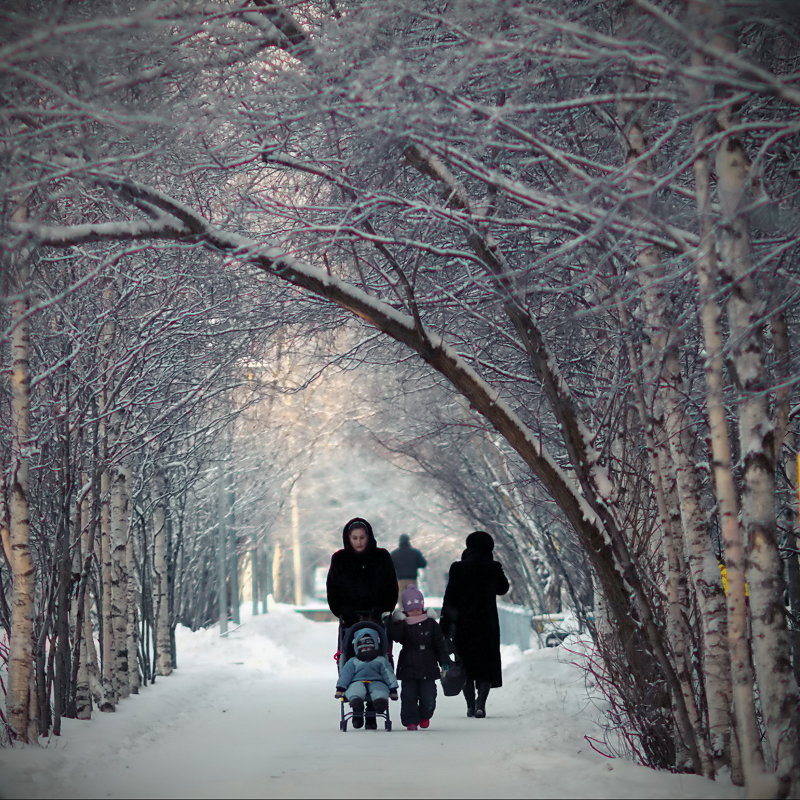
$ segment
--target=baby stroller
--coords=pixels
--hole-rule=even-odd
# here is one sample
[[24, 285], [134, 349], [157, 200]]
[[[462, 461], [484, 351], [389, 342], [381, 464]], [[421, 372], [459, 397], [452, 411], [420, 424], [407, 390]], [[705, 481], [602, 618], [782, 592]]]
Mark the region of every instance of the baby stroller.
[[[358, 630], [368, 628], [375, 631], [380, 655], [387, 657], [392, 664], [390, 639], [385, 624], [364, 617], [362, 620], [346, 628], [340, 624], [338, 648], [335, 658], [339, 672], [350, 658], [355, 656], [353, 637]], [[367, 693], [367, 698], [364, 708], [365, 729], [376, 729], [378, 718], [384, 718], [384, 727], [386, 731], [391, 731], [392, 727], [388, 705], [385, 711], [376, 711], [369, 696], [369, 681], [365, 681]], [[347, 732], [348, 723], [353, 719], [354, 711], [344, 709], [347, 702], [345, 698], [341, 698], [340, 713], [340, 731]]]

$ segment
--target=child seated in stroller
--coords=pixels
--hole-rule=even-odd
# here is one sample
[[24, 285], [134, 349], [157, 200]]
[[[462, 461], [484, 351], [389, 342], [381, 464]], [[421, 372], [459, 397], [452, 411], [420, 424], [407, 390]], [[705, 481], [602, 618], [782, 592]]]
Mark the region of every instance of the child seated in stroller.
[[388, 659], [381, 654], [380, 635], [374, 628], [364, 627], [356, 630], [352, 640], [355, 655], [347, 660], [341, 668], [338, 676], [335, 695], [337, 699], [346, 698], [352, 709], [352, 723], [354, 728], [361, 728], [364, 724], [364, 705], [366, 700], [370, 699], [376, 713], [383, 714], [388, 710], [388, 699], [397, 700], [398, 681]]

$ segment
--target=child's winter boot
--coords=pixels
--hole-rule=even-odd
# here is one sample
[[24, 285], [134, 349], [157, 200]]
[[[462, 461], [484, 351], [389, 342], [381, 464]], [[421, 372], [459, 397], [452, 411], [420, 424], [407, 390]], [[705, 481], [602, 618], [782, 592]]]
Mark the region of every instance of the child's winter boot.
[[349, 702], [353, 712], [352, 717], [352, 722], [353, 728], [358, 729], [362, 728], [364, 724], [364, 701], [360, 698], [354, 698]]

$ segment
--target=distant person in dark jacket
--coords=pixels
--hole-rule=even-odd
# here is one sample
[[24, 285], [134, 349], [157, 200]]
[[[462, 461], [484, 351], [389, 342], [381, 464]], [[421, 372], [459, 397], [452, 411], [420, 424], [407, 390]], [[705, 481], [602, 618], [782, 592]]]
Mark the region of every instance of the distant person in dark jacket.
[[403, 592], [407, 586], [412, 584], [416, 585], [418, 578], [418, 570], [423, 569], [427, 566], [427, 562], [420, 550], [411, 546], [409, 534], [402, 534], [399, 538], [398, 547], [392, 551], [391, 556], [397, 576], [399, 594]]
[[354, 518], [345, 525], [343, 531], [343, 547], [332, 555], [326, 583], [328, 604], [332, 613], [339, 618], [343, 626], [348, 627], [363, 617], [380, 621], [382, 614], [391, 612], [397, 603], [398, 591], [397, 579], [391, 556], [387, 550], [378, 546], [370, 523], [361, 518]]
[[450, 660], [444, 637], [436, 620], [424, 607], [424, 597], [417, 587], [411, 585], [406, 588], [401, 597], [402, 609], [394, 612], [390, 626], [390, 637], [402, 646], [398, 659], [397, 676], [401, 683], [401, 722], [409, 731], [428, 728], [435, 709], [437, 690], [436, 682], [441, 674], [441, 668], [449, 666]]
[[509, 590], [509, 583], [499, 562], [493, 559], [494, 540], [486, 531], [475, 531], [468, 535], [461, 560], [451, 564], [441, 612], [441, 627], [444, 634], [453, 641], [456, 656], [460, 658], [467, 678], [463, 691], [467, 705], [467, 717], [482, 718], [486, 716], [486, 701], [491, 688], [499, 688], [502, 684], [500, 649], [500, 634], [496, 598]]

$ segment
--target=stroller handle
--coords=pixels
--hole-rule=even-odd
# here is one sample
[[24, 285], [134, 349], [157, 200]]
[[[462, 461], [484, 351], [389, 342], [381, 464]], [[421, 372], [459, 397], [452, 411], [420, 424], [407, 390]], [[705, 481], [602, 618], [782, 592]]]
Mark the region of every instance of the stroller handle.
[[364, 622], [369, 621], [381, 623], [384, 621], [384, 615], [390, 612], [384, 612], [374, 608], [370, 609], [354, 609], [352, 613], [358, 617], [358, 621]]

